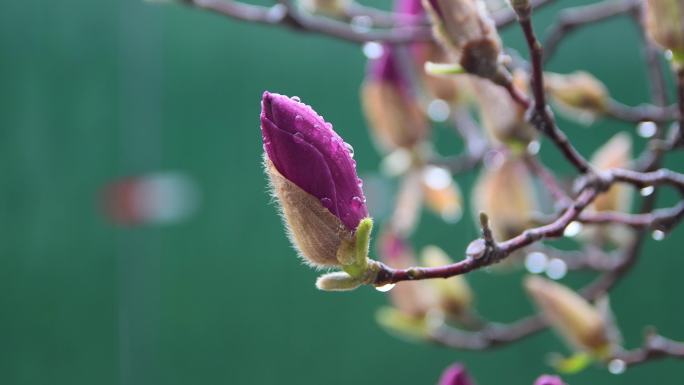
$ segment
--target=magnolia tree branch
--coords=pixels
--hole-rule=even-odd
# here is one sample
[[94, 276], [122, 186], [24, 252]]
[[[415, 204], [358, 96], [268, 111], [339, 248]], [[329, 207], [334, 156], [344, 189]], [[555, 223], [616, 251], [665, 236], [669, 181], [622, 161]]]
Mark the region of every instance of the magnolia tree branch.
[[607, 0], [598, 3], [566, 9], [560, 12], [556, 21], [551, 27], [544, 42], [545, 52], [544, 61], [548, 60], [552, 57], [561, 41], [571, 32], [580, 27], [603, 21], [618, 16], [633, 12], [639, 8], [641, 4], [641, 0]]
[[617, 354], [615, 358], [622, 360], [628, 366], [633, 366], [644, 363], [654, 359], [659, 359], [671, 357], [672, 358], [684, 359], [684, 343], [675, 341], [658, 334], [653, 331], [649, 331], [646, 336], [645, 340], [642, 347]]

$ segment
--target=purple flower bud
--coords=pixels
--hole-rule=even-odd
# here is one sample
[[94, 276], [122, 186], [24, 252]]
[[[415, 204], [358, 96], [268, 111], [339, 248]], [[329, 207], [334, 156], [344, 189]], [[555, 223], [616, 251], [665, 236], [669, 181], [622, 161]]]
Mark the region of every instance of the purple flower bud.
[[261, 128], [264, 144], [264, 149], [268, 158], [278, 172], [286, 179], [307, 193], [318, 199], [320, 203], [342, 222], [348, 231], [354, 231], [362, 219], [369, 216], [360, 180], [357, 175], [350, 146], [332, 129], [332, 125], [328, 123], [310, 107], [302, 103], [297, 99], [273, 93], [265, 92], [262, 99]]
[[565, 384], [561, 379], [561, 378], [557, 376], [547, 375], [541, 375], [534, 383], [534, 385], [565, 385]]
[[440, 379], [438, 385], [473, 385], [474, 383], [463, 366], [459, 364], [453, 364], [444, 370]]

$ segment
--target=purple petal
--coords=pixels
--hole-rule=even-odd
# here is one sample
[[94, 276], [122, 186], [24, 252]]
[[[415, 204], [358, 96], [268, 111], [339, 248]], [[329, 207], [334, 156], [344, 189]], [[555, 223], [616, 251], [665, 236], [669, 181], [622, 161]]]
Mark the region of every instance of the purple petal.
[[280, 173], [305, 191], [321, 200], [322, 204], [341, 220], [349, 230], [355, 230], [361, 220], [369, 215], [356, 171], [354, 162], [345, 143], [339, 135], [333, 131], [332, 126], [308, 106], [296, 100], [283, 95], [265, 92], [262, 101], [261, 128], [266, 153]]
[[425, 14], [425, 12], [421, 0], [397, 0], [395, 4], [395, 10], [399, 13], [421, 16]]
[[542, 375], [535, 381], [534, 385], [565, 385], [565, 384], [561, 379], [561, 378], [557, 376], [547, 375]]
[[439, 381], [438, 385], [473, 385], [474, 383], [463, 366], [459, 364], [454, 364], [445, 369]]

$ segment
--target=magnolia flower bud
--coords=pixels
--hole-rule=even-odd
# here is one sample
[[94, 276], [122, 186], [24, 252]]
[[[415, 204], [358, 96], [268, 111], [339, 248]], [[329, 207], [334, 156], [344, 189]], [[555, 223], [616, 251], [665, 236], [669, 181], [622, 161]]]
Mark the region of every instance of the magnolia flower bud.
[[534, 383], [534, 385], [565, 385], [565, 384], [560, 377], [556, 376], [548, 375], [541, 375]]
[[[537, 130], [529, 124], [525, 118], [525, 109], [513, 100], [509, 94], [503, 88], [483, 79], [471, 78], [475, 97], [477, 102], [482, 123], [490, 139], [508, 145], [513, 150], [520, 150], [525, 149], [528, 143], [537, 137]], [[521, 90], [526, 90], [528, 82], [524, 71], [516, 71], [513, 76], [513, 82], [515, 87]]]
[[365, 115], [379, 148], [389, 151], [399, 148], [410, 148], [426, 139], [429, 133], [429, 125], [412, 90], [409, 81], [402, 72], [394, 49], [386, 46], [381, 57], [370, 62], [369, 73], [362, 87], [361, 97]]
[[265, 154], [265, 168], [270, 180], [274, 195], [280, 204], [284, 221], [288, 229], [291, 241], [303, 259], [314, 266], [336, 266], [349, 264], [360, 253], [355, 253], [357, 228], [368, 215], [364, 197], [348, 145], [333, 130], [331, 125], [309, 107], [296, 99], [273, 93], [265, 92], [262, 101], [261, 125]]
[[501, 81], [501, 70], [499, 58], [501, 50], [501, 42], [494, 23], [490, 17], [483, 2], [479, 0], [424, 0], [424, 7], [429, 10], [434, 23], [434, 35], [455, 58], [465, 71], [472, 74], [499, 82]]
[[648, 35], [652, 40], [665, 49], [672, 51], [674, 60], [684, 64], [684, 22], [684, 0], [646, 0], [645, 28]]
[[[620, 132], [614, 136], [600, 148], [595, 152], [591, 160], [592, 165], [598, 170], [605, 171], [614, 168], [627, 168], [631, 161], [632, 138], [625, 132]], [[598, 211], [629, 211], [631, 204], [631, 194], [632, 190], [624, 184], [615, 183], [609, 189], [609, 190], [599, 195], [593, 202], [592, 209]]]
[[459, 364], [453, 364], [445, 369], [442, 374], [438, 383], [438, 385], [473, 385], [474, 383], [463, 366]]
[[558, 283], [536, 276], [528, 276], [524, 283], [526, 290], [551, 326], [574, 348], [602, 357], [608, 353], [611, 345], [609, 340], [605, 321], [597, 310], [583, 298], [570, 289]]
[[474, 187], [472, 195], [473, 199], [473, 212], [476, 216], [483, 212], [488, 215], [491, 229], [496, 240], [503, 241], [516, 236], [533, 224], [531, 218], [538, 205], [532, 179], [526, 166], [520, 159], [511, 157], [505, 159], [502, 164], [492, 166], [483, 170]]
[[568, 116], [584, 115], [591, 120], [605, 112], [608, 106], [609, 96], [606, 87], [597, 79], [589, 73], [582, 71], [578, 71], [571, 74], [564, 75], [560, 74], [550, 73], [545, 73], [545, 86], [547, 91], [553, 99], [557, 106], [566, 111]]
[[[472, 291], [464, 276], [459, 275], [446, 279], [439, 279], [427, 281], [435, 288], [437, 295], [439, 304], [445, 313], [458, 316], [471, 307], [473, 300], [473, 296]], [[421, 258], [425, 266], [432, 267], [438, 267], [447, 265], [453, 263], [444, 251], [438, 247], [434, 246], [428, 246], [423, 249]]]

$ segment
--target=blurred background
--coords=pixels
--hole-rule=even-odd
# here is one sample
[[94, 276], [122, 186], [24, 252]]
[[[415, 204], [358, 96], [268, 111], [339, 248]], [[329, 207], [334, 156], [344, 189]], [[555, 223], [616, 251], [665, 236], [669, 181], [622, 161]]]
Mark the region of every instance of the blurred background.
[[[399, 340], [376, 326], [373, 312], [386, 301], [384, 294], [367, 287], [350, 293], [323, 293], [313, 286], [317, 274], [297, 260], [270, 199], [261, 167], [261, 141], [258, 129], [259, 100], [264, 90], [299, 96], [329, 120], [355, 151], [361, 175], [374, 174], [380, 160], [368, 136], [358, 99], [366, 59], [358, 46], [324, 37], [238, 22], [176, 4], [151, 4], [136, 0], [106, 1], [68, 0], [56, 2], [32, 0], [0, 3], [0, 383], [16, 385], [61, 384], [434, 384], [443, 368], [456, 360], [465, 363], [480, 384], [530, 384], [537, 375], [552, 369], [544, 362], [549, 351], [567, 352], [551, 331], [490, 352], [468, 353]], [[664, 336], [684, 340], [681, 273], [684, 269], [679, 229], [663, 242], [649, 241], [634, 272], [615, 289], [611, 300], [629, 348], [641, 344], [643, 325], [654, 324]], [[640, 55], [637, 29], [622, 17], [571, 35], [548, 67], [560, 73], [582, 68], [599, 77], [622, 103], [635, 104], [647, 101], [647, 84]], [[481, 313], [497, 321], [511, 321], [533, 311], [520, 286], [521, 274], [499, 275], [482, 271], [469, 275]], [[684, 383], [684, 364], [665, 359], [612, 375], [602, 368], [592, 368], [566, 379], [570, 385], [606, 384]], [[414, 239], [416, 245], [438, 244], [457, 258], [478, 232], [469, 215], [449, 226], [427, 212]], [[605, 120], [586, 128], [561, 119], [562, 127], [586, 155], [618, 130], [632, 128]], [[440, 151], [454, 154], [462, 144], [443, 126], [435, 134]], [[536, 27], [543, 32], [560, 7], [581, 3], [564, 0], [538, 14]], [[571, 171], [546, 142], [542, 148], [543, 161], [558, 170]], [[522, 36], [515, 25], [502, 32], [506, 44], [524, 52]], [[475, 173], [457, 177], [467, 197]], [[575, 286], [591, 277], [587, 274], [573, 274], [563, 282]], [[375, 0], [370, 4], [389, 9], [389, 0]], [[681, 162], [682, 158], [670, 157], [669, 167]]]

